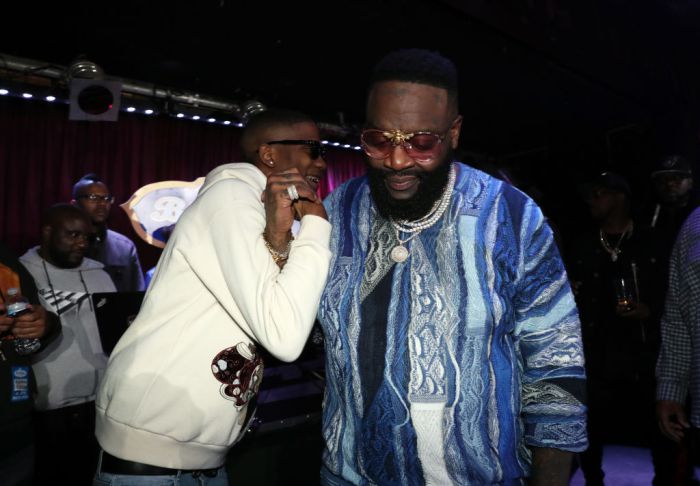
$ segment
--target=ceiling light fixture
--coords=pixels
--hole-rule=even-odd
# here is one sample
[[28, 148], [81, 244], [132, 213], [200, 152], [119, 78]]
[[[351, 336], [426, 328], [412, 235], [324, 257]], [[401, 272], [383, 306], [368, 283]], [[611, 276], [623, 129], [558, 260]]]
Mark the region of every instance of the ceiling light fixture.
[[100, 66], [86, 59], [78, 59], [69, 66], [66, 71], [66, 76], [70, 89], [70, 103], [69, 119], [74, 120], [103, 121], [117, 121], [120, 107], [121, 93], [121, 82], [104, 80], [104, 72]]

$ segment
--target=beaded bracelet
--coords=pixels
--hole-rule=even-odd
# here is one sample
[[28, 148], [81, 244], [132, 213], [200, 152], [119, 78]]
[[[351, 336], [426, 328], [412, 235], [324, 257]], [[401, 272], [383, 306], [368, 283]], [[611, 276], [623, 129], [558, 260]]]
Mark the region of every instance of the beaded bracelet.
[[291, 243], [294, 239], [293, 235], [287, 244], [287, 248], [284, 252], [280, 252], [274, 249], [270, 243], [267, 239], [264, 233], [262, 235], [264, 243], [272, 258], [275, 263], [282, 261], [287, 260], [289, 256], [289, 252], [291, 247]]

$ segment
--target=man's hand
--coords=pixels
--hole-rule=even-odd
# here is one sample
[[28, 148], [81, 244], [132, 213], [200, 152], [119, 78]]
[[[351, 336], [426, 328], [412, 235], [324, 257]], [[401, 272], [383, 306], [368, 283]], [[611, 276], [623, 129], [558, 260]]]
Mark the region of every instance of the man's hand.
[[645, 303], [639, 302], [634, 305], [633, 309], [628, 309], [627, 307], [622, 305], [618, 305], [616, 309], [616, 314], [620, 317], [627, 319], [636, 319], [643, 320], [649, 318], [650, 314], [650, 309]]
[[531, 447], [533, 455], [531, 474], [528, 482], [528, 486], [568, 486], [569, 483], [573, 453], [557, 449], [549, 448]]
[[317, 216], [327, 220], [327, 214], [324, 205], [320, 199], [313, 201], [304, 199], [300, 199], [294, 204], [294, 208], [296, 212], [298, 219], [301, 219], [303, 216], [308, 214]]
[[14, 323], [14, 319], [7, 316], [6, 312], [6, 308], [4, 303], [0, 303], [0, 334], [10, 330]]
[[[271, 173], [268, 177], [266, 188], [261, 197], [266, 209], [266, 221], [265, 236], [274, 249], [280, 252], [285, 252], [289, 241], [291, 227], [295, 217], [300, 218], [307, 214], [313, 214], [327, 219], [325, 210], [320, 200], [307, 181], [296, 168], [284, 171]], [[291, 184], [296, 187], [299, 199], [292, 201], [287, 189]]]
[[658, 400], [656, 403], [656, 413], [660, 430], [668, 438], [676, 442], [680, 442], [684, 435], [684, 430], [691, 426], [687, 419], [683, 405], [678, 402], [670, 400]]
[[14, 324], [11, 331], [14, 336], [18, 338], [40, 338], [44, 336], [47, 328], [46, 315], [45, 309], [39, 305], [29, 305], [30, 311], [22, 314], [14, 318]]

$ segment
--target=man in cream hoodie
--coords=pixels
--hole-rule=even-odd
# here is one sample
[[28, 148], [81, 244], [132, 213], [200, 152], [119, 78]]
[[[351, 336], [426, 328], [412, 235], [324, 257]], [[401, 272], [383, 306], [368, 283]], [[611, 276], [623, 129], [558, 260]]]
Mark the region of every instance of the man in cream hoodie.
[[[124, 479], [131, 484], [145, 484], [156, 476], [177, 476], [186, 483], [189, 477], [213, 485], [228, 485], [224, 464], [228, 450], [245, 433], [262, 375], [263, 364], [256, 347], [262, 346], [279, 360], [292, 361], [300, 354], [312, 328], [328, 271], [330, 226], [316, 190], [325, 168], [317, 125], [305, 115], [290, 111], [267, 111], [250, 120], [240, 140], [247, 162], [221, 165], [209, 173], [197, 197], [180, 218], [164, 250], [138, 316], [114, 349], [96, 403], [97, 417], [96, 434], [103, 451], [97, 475], [101, 485]], [[299, 220], [297, 234], [292, 236], [293, 221]]]

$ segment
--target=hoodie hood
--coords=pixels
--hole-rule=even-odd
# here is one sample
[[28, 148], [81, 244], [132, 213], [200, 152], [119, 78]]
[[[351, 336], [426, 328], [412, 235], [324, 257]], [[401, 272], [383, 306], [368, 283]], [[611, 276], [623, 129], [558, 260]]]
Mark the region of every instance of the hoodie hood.
[[233, 163], [220, 165], [208, 173], [197, 197], [199, 197], [216, 183], [222, 180], [229, 179], [237, 179], [245, 182], [257, 188], [262, 192], [266, 188], [267, 178], [260, 169], [253, 164], [244, 162], [242, 163]]
[[[67, 272], [78, 272], [83, 271], [103, 269], [104, 265], [99, 262], [86, 257], [85, 256], [79, 266], [71, 268], [63, 268], [57, 267], [45, 260], [47, 267]], [[26, 265], [34, 265], [41, 266], [43, 258], [38, 254], [39, 246], [35, 246], [27, 251], [22, 257], [22, 262]]]
[[[83, 312], [82, 302], [89, 299], [89, 294], [101, 292], [115, 292], [116, 288], [110, 277], [103, 268], [103, 264], [85, 257], [80, 266], [73, 268], [59, 268], [45, 261], [38, 253], [38, 246], [29, 250], [20, 257], [20, 261], [32, 275], [36, 284], [40, 296], [43, 301], [42, 305], [60, 314], [70, 315], [70, 309], [78, 313]], [[87, 309], [92, 312], [90, 304]], [[94, 321], [94, 315], [90, 318]]]

